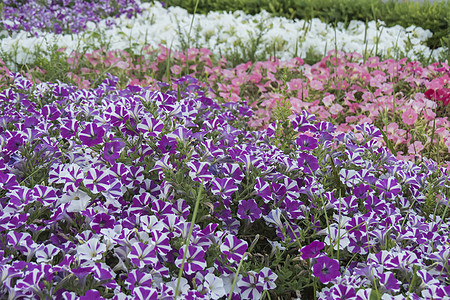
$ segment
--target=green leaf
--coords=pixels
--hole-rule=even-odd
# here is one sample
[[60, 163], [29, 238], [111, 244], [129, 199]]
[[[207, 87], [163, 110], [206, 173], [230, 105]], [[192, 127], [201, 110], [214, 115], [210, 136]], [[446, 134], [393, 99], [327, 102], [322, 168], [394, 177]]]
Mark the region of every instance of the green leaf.
[[382, 298], [381, 293], [375, 290], [371, 290], [373, 291], [371, 292], [369, 300], [381, 300]]

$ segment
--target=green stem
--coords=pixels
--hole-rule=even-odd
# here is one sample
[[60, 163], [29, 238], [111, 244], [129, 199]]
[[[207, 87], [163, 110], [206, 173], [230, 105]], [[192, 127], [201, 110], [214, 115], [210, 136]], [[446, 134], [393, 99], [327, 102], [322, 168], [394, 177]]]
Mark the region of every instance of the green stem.
[[199, 2], [199, 0], [197, 0], [196, 3], [193, 14], [191, 21], [189, 30], [188, 35], [188, 48], [190, 48], [190, 38], [191, 40], [190, 36], [193, 25], [194, 20], [198, 6]]
[[191, 224], [188, 235], [185, 245], [186, 245], [181, 265], [179, 272], [176, 288], [174, 298], [174, 300], [176, 300], [178, 294], [180, 282], [183, 274], [185, 261], [186, 261], [186, 257], [188, 252], [188, 247], [189, 247], [192, 234], [199, 207], [199, 205], [201, 197], [203, 185], [203, 180], [198, 191], [197, 198], [195, 204], [193, 215], [191, 222]]
[[245, 252], [238, 266], [238, 268], [236, 272], [235, 276], [233, 280], [232, 286], [228, 297], [228, 300], [231, 300], [232, 295], [236, 284], [239, 273], [240, 270], [243, 262], [248, 253], [249, 252]]

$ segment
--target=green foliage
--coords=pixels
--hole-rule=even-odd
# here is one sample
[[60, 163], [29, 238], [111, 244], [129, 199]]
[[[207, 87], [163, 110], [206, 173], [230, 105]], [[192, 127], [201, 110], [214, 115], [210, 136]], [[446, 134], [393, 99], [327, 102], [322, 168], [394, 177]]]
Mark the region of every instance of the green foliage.
[[276, 294], [286, 296], [287, 299], [289, 295], [294, 296], [296, 291], [302, 290], [309, 281], [308, 270], [308, 266], [306, 261], [302, 260], [298, 257], [292, 257], [289, 255], [285, 256], [278, 252], [275, 256], [272, 262], [272, 266], [277, 270], [278, 280]]
[[279, 100], [277, 105], [274, 110], [274, 115], [277, 121], [277, 125], [275, 137], [275, 145], [278, 145], [279, 149], [288, 154], [293, 151], [293, 141], [296, 135], [296, 133], [292, 126], [292, 125], [288, 117], [292, 114], [291, 109], [292, 105], [287, 98], [282, 100]]
[[[35, 62], [31, 65], [20, 66], [19, 69], [25, 69], [34, 68], [30, 72], [34, 79], [38, 79], [42, 81], [57, 82], [57, 80], [67, 82], [71, 82], [67, 75], [67, 71], [70, 66], [64, 53], [58, 50], [56, 43], [45, 50], [41, 49], [36, 49], [34, 54], [36, 58]], [[45, 72], [40, 71], [45, 69]]]

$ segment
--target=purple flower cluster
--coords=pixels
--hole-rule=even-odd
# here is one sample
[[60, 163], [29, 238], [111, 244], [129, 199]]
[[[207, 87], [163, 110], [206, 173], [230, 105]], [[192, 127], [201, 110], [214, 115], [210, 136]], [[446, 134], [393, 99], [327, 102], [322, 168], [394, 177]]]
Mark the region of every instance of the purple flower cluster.
[[[205, 96], [194, 77], [185, 77], [177, 81], [178, 91], [159, 92], [135, 86], [116, 90], [117, 78], [110, 76], [95, 89], [81, 90], [65, 84], [43, 83], [35, 84], [15, 74], [14, 85], [0, 92], [0, 105], [3, 115], [0, 120], [0, 295], [7, 297], [81, 299], [90, 297], [121, 299], [157, 299], [172, 298], [177, 294], [184, 299], [218, 299], [233, 293], [236, 298], [257, 299], [277, 288], [277, 282], [286, 278], [270, 262], [274, 254], [282, 258], [285, 249], [302, 252], [296, 259], [301, 262], [298, 273], [311, 275], [310, 280], [322, 287], [320, 299], [369, 299], [373, 290], [383, 294], [383, 299], [411, 298], [440, 299], [450, 298], [449, 275], [450, 241], [448, 217], [448, 172], [430, 160], [420, 165], [395, 159], [384, 147], [379, 147], [373, 138], [382, 134], [371, 124], [358, 127], [364, 137], [358, 141], [352, 133], [337, 134], [332, 123], [318, 121], [305, 111], [292, 120], [293, 129], [298, 133], [288, 154], [273, 146], [278, 123], [271, 124], [267, 130], [258, 132], [238, 127], [253, 114], [246, 104], [221, 105]], [[199, 219], [192, 223], [194, 203], [200, 194]], [[251, 251], [265, 254], [268, 260], [263, 263]], [[278, 245], [270, 254], [265, 252], [271, 245]], [[254, 233], [264, 236], [258, 243]], [[184, 274], [177, 278], [181, 266]]]
[[[105, 1], [61, 0], [38, 1], [38, 0], [27, 1], [9, 0], [4, 0], [4, 5], [0, 12], [0, 28], [12, 32], [23, 30], [36, 35], [38, 31], [43, 31], [54, 32], [58, 34], [63, 32], [70, 33], [78, 33], [86, 29], [87, 22], [92, 22], [97, 23], [101, 20], [110, 17], [118, 17], [125, 14], [129, 19], [141, 11], [137, 1], [133, 0], [109, 0]], [[112, 21], [107, 24], [110, 26], [114, 24]]]

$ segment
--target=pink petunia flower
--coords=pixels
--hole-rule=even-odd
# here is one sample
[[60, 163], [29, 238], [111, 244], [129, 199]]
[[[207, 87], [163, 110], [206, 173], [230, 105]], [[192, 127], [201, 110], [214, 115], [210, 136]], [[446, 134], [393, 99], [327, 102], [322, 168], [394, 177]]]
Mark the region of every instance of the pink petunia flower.
[[404, 123], [408, 125], [413, 125], [417, 119], [418, 116], [414, 109], [410, 108], [403, 112], [402, 116], [403, 120]]

